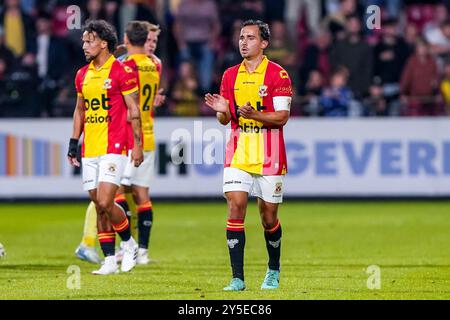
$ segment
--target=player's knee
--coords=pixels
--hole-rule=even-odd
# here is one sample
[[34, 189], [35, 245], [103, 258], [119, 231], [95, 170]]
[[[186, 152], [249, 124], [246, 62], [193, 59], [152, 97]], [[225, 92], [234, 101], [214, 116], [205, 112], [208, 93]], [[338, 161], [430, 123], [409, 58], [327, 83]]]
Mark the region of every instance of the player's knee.
[[228, 202], [228, 205], [230, 216], [234, 218], [240, 218], [244, 216], [245, 215], [246, 207], [246, 203], [241, 202], [230, 199]]
[[97, 200], [97, 201], [99, 209], [103, 212], [111, 212], [112, 210], [113, 202], [109, 201], [105, 199], [101, 199]]
[[262, 219], [262, 225], [265, 230], [271, 229], [275, 227], [278, 219], [274, 216], [275, 217], [266, 217]]

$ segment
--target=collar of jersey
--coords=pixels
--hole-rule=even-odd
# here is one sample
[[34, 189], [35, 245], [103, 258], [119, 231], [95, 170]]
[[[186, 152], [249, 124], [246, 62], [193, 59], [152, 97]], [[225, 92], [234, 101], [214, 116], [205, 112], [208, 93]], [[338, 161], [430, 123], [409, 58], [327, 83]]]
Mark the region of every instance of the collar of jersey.
[[94, 66], [93, 61], [91, 62], [89, 66], [89, 70], [92, 70], [97, 72], [102, 70], [103, 69], [107, 69], [111, 68], [112, 65], [115, 60], [115, 59], [114, 55], [111, 55], [105, 63], [98, 69], [97, 70]]
[[138, 60], [143, 60], [149, 57], [144, 53], [140, 53], [142, 54], [136, 54], [128, 55], [126, 60], [129, 60], [134, 59], [135, 61]]
[[[252, 72], [254, 73], [263, 74], [266, 68], [268, 61], [267, 57], [265, 56], [263, 56], [263, 58], [261, 62], [257, 68]], [[248, 72], [243, 61], [240, 66], [238, 72], [244, 72], [248, 73]]]

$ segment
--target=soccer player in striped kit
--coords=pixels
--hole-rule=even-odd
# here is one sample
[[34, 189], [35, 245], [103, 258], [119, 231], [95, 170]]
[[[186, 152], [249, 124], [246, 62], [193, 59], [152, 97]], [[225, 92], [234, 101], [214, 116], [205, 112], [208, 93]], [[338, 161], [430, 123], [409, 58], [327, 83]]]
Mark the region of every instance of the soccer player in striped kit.
[[[144, 143], [144, 150], [147, 154], [146, 159], [137, 172], [129, 165], [127, 167], [126, 177], [122, 180], [122, 184], [127, 186], [126, 190], [120, 189], [116, 195], [115, 200], [127, 213], [130, 217], [130, 223], [134, 237], [136, 227], [139, 231], [138, 238], [139, 246], [137, 264], [148, 264], [151, 259], [147, 256], [151, 230], [153, 225], [153, 210], [149, 195], [149, 188], [154, 169], [154, 154], [155, 144], [153, 130], [153, 107], [160, 107], [165, 101], [164, 89], [159, 87], [162, 71], [162, 62], [155, 54], [158, 42], [158, 38], [161, 31], [159, 26], [143, 21], [131, 21], [126, 33], [127, 43], [119, 46], [116, 52], [120, 52], [118, 60], [126, 60], [125, 65], [135, 61], [129, 56], [138, 51], [137, 59], [149, 67], [142, 66], [146, 71], [141, 73], [140, 85], [142, 95], [140, 101]], [[75, 253], [78, 258], [93, 263], [100, 263], [100, 259], [95, 249], [95, 240], [97, 232], [95, 218], [96, 214], [95, 205], [91, 202], [86, 211], [85, 221], [82, 240]], [[118, 261], [122, 260], [124, 250], [120, 249], [116, 254]], [[143, 27], [147, 28], [148, 33], [143, 48], [142, 43], [145, 32]], [[140, 181], [130, 181], [131, 176], [140, 177]], [[131, 195], [131, 188], [127, 188], [132, 184], [135, 192]], [[142, 54], [143, 52], [151, 61], [145, 58]], [[133, 44], [129, 41], [132, 37]], [[139, 203], [137, 209], [135, 203]], [[149, 85], [144, 89], [145, 84]]]
[[83, 189], [89, 192], [89, 196], [95, 205], [97, 213], [98, 238], [106, 260], [99, 270], [94, 271], [93, 274], [105, 275], [117, 273], [119, 269], [115, 255], [115, 233], [119, 234], [124, 244], [124, 255], [120, 271], [129, 272], [136, 264], [138, 245], [131, 235], [129, 223], [124, 210], [113, 201], [124, 171], [126, 158], [123, 154], [128, 145], [127, 128], [127, 117], [132, 123], [134, 144], [131, 155], [134, 166], [138, 167], [143, 161], [143, 156], [141, 136], [141, 121], [139, 103], [138, 81], [133, 70], [115, 59], [112, 53], [115, 49], [117, 44], [117, 37], [112, 26], [102, 20], [95, 20], [90, 22], [85, 26], [82, 39], [84, 53], [89, 64], [80, 69], [77, 73], [75, 83], [77, 94], [77, 101], [73, 119], [73, 131], [69, 146], [68, 157], [70, 163], [75, 166], [81, 166], [76, 157], [78, 141], [83, 132], [84, 136], [82, 149]]
[[[159, 60], [154, 55], [154, 50], [149, 52], [145, 47], [149, 41], [147, 37], [157, 36], [158, 29], [153, 25], [143, 21], [130, 21], [127, 26], [124, 37], [124, 41], [127, 48], [127, 54], [122, 62], [134, 71], [138, 80], [140, 95], [140, 101], [144, 156], [144, 162], [136, 169], [131, 162], [127, 164], [122, 182], [123, 186], [130, 187], [136, 208], [138, 229], [138, 242], [139, 246], [137, 264], [147, 264], [151, 261], [148, 255], [149, 240], [153, 221], [153, 210], [149, 195], [149, 190], [152, 178], [154, 174], [155, 152], [155, 140], [153, 128], [154, 119], [153, 116], [153, 108], [155, 105], [155, 99], [160, 98], [156, 103], [158, 106], [162, 103], [161, 99], [162, 91], [159, 87], [161, 72], [161, 65]], [[125, 196], [122, 195], [122, 204], [126, 209], [128, 206]], [[150, 47], [155, 49], [155, 44]], [[132, 137], [128, 140], [132, 143]]]
[[232, 132], [226, 148], [226, 157], [223, 178], [223, 192], [228, 204], [228, 218], [226, 232], [233, 276], [229, 285], [223, 289], [227, 291], [239, 291], [245, 289], [244, 274], [244, 257], [245, 237], [244, 224], [249, 193], [257, 197], [260, 215], [269, 259], [267, 272], [262, 284], [261, 289], [275, 289], [279, 288], [281, 243], [282, 230], [278, 215], [278, 206], [282, 202], [283, 190], [283, 178], [287, 171], [286, 154], [283, 135], [283, 127], [288, 121], [292, 96], [291, 81], [286, 71], [280, 66], [268, 60], [262, 53], [269, 46], [270, 32], [268, 25], [258, 20], [249, 20], [244, 22], [240, 33], [239, 46], [241, 55], [244, 59], [242, 63], [226, 70], [222, 79], [220, 94], [205, 94], [205, 103], [215, 111], [219, 122], [224, 125], [231, 123]]

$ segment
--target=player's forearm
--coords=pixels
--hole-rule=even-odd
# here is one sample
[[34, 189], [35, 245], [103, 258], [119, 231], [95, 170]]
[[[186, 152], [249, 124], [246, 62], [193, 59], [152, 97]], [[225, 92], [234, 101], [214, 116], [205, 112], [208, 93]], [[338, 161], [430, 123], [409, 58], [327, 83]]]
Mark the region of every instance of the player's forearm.
[[142, 129], [142, 125], [140, 112], [139, 108], [135, 105], [129, 109], [130, 115], [130, 120], [132, 127], [133, 132], [134, 144], [138, 146], [142, 146], [141, 135]]
[[287, 122], [289, 118], [289, 112], [285, 111], [277, 111], [275, 112], [269, 112], [265, 113], [261, 112], [255, 112], [253, 119], [255, 120], [263, 123], [263, 125], [274, 126], [284, 126]]
[[140, 115], [139, 118], [133, 118], [132, 117], [131, 122], [133, 133], [134, 145], [137, 146], [142, 147], [141, 135], [142, 129]]
[[83, 126], [84, 116], [84, 111], [81, 106], [79, 102], [77, 102], [77, 106], [74, 112], [73, 119], [73, 125], [72, 138], [75, 139], [79, 139], [83, 131], [84, 125]]

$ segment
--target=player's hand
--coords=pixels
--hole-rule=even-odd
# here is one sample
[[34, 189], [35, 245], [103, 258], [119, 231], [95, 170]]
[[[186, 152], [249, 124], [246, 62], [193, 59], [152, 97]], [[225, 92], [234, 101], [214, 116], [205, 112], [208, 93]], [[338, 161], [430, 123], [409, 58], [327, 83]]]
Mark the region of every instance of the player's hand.
[[71, 166], [80, 167], [80, 164], [77, 158], [78, 148], [78, 139], [75, 139], [71, 138], [69, 144], [68, 155], [67, 153], [68, 160]]
[[154, 101], [154, 105], [155, 107], [159, 107], [163, 104], [164, 104], [166, 97], [167, 96], [162, 93], [164, 93], [164, 89], [162, 88], [160, 89], [159, 89], [157, 94], [155, 96]]
[[226, 113], [227, 112], [229, 108], [228, 103], [225, 98], [220, 95], [216, 94], [212, 95], [208, 92], [205, 96], [205, 101], [206, 105], [215, 111], [218, 112]]
[[254, 119], [255, 116], [257, 112], [251, 105], [248, 101], [245, 105], [239, 108], [239, 115], [245, 119]]
[[131, 157], [135, 167], [139, 167], [142, 162], [144, 157], [142, 149], [140, 146], [134, 146], [132, 150], [132, 152]]

